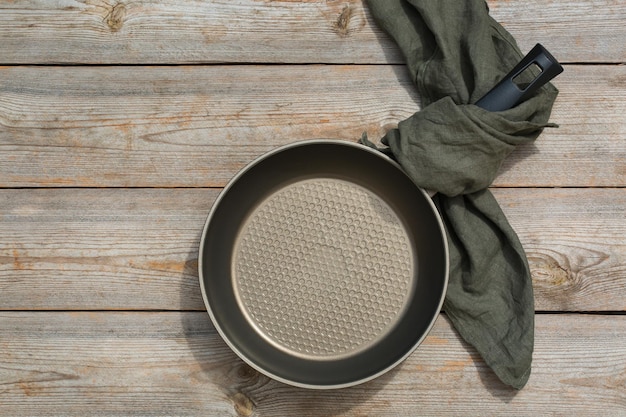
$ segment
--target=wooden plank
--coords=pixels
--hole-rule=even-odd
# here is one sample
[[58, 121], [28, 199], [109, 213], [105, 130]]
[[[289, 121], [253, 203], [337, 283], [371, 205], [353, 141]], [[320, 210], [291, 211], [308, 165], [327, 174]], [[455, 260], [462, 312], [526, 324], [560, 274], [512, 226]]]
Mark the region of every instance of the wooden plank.
[[[532, 274], [536, 309], [541, 310], [565, 311], [610, 310], [626, 311], [626, 210], [626, 189], [530, 189], [526, 190], [500, 188], [493, 191], [511, 225], [518, 234], [527, 254]], [[616, 297], [612, 301], [606, 300], [606, 295], [613, 293]]]
[[623, 23], [626, 19], [626, 9], [620, 1], [577, 0], [571, 1], [550, 0], [546, 1], [536, 0], [520, 2], [511, 2], [507, 0], [487, 0], [491, 16], [514, 36], [522, 51], [528, 51], [537, 43], [541, 43], [556, 56], [560, 62], [603, 62], [624, 63], [626, 59], [626, 28]]
[[[356, 141], [365, 130], [373, 141], [419, 109], [419, 100], [403, 66], [188, 66], [184, 67], [64, 67], [5, 67], [0, 70], [0, 187], [96, 186], [127, 187], [221, 187], [248, 162], [274, 147], [294, 141], [315, 138], [334, 138]], [[518, 149], [506, 161], [494, 186], [626, 186], [626, 66], [568, 66], [556, 84], [562, 90], [551, 117], [561, 128], [546, 130], [535, 143]]]
[[50, 415], [152, 415], [317, 416], [468, 415], [623, 415], [626, 411], [626, 351], [623, 342], [626, 337], [626, 316], [562, 315], [537, 315], [533, 371], [527, 386], [517, 393], [498, 381], [473, 349], [460, 341], [445, 316], [441, 316], [425, 342], [398, 368], [366, 384], [342, 390], [314, 391], [289, 387], [269, 379], [243, 363], [226, 347], [210, 324], [207, 313], [10, 313], [0, 313], [0, 414], [13, 416]]
[[584, 186], [597, 187], [626, 186], [626, 65], [610, 67], [588, 66], [566, 66], [565, 71], [554, 81], [560, 92], [552, 111], [551, 120], [559, 125], [558, 129], [547, 128], [533, 144], [520, 146], [504, 161], [498, 177], [494, 183], [495, 186]]
[[418, 110], [417, 97], [407, 77], [397, 81], [405, 67], [369, 66], [330, 67], [326, 66], [220, 66], [216, 67], [112, 67], [83, 68], [5, 67], [0, 73], [0, 186], [223, 186], [240, 168], [259, 155], [279, 145], [302, 139], [326, 137], [356, 140], [365, 129], [375, 136], [383, 133], [383, 127]]
[[[41, 0], [16, 0], [0, 4], [0, 37], [3, 41], [2, 64], [72, 63], [113, 64], [240, 62], [326, 63], [399, 63], [404, 61], [396, 46], [375, 24], [366, 6], [361, 0], [333, 1], [312, 0], [292, 1], [229, 0], [195, 1], [162, 0], [118, 1], [91, 0], [87, 1], [61, 0], [53, 2]], [[525, 52], [538, 42], [543, 42], [562, 62], [625, 62], [626, 50], [624, 46], [626, 12], [619, 1], [603, 0], [550, 1], [530, 0], [523, 3], [500, 0], [489, 0], [492, 16], [514, 35]]]
[[92, 189], [86, 190], [1, 190], [0, 202], [0, 309], [65, 309], [69, 310], [114, 309], [203, 309], [203, 302], [199, 291], [197, 267], [198, 248], [202, 229], [210, 208], [217, 195], [217, 190]]
[[[0, 190], [0, 310], [105, 310], [109, 309], [140, 310], [145, 309], [204, 310], [197, 281], [197, 253], [201, 232], [209, 210], [217, 194], [217, 190], [195, 189], [34, 189], [30, 190]], [[527, 251], [533, 274], [537, 310], [562, 311], [626, 311], [626, 216], [623, 209], [626, 205], [626, 189], [494, 189], [495, 194]]]

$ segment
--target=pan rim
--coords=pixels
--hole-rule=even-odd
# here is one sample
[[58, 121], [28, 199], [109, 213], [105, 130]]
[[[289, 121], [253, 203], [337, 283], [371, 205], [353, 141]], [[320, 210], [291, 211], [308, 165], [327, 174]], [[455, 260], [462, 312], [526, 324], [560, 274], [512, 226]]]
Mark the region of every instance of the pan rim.
[[372, 380], [386, 373], [397, 366], [408, 358], [426, 338], [432, 329], [441, 311], [445, 298], [449, 277], [449, 250], [446, 231], [440, 214], [429, 194], [423, 189], [415, 185], [416, 189], [423, 195], [433, 213], [442, 236], [444, 263], [443, 289], [436, 310], [421, 336], [396, 360], [387, 366], [365, 377], [346, 382], [334, 384], [314, 384], [302, 382], [280, 376], [254, 362], [232, 342], [226, 332], [222, 329], [209, 301], [204, 283], [203, 262], [206, 236], [211, 222], [220, 203], [235, 183], [253, 167], [271, 156], [291, 148], [319, 144], [333, 144], [351, 147], [370, 153], [384, 160], [398, 169], [410, 178], [398, 163], [388, 156], [379, 151], [358, 143], [336, 139], [308, 139], [294, 142], [280, 146], [258, 156], [235, 174], [218, 195], [211, 208], [204, 225], [200, 241], [198, 261], [198, 275], [202, 298], [211, 321], [214, 327], [222, 339], [233, 352], [248, 365], [262, 374], [285, 384], [302, 388], [323, 390], [344, 388], [361, 384]]

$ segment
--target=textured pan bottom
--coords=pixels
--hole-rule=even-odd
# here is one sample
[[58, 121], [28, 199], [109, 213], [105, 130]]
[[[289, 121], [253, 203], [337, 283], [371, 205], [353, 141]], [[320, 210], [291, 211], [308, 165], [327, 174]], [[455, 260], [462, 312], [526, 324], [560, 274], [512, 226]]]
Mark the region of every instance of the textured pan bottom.
[[415, 285], [415, 256], [405, 226], [389, 204], [372, 192], [357, 184], [336, 178], [315, 178], [295, 182], [273, 192], [254, 209], [241, 227], [235, 246], [232, 268], [233, 285], [240, 308], [258, 333], [277, 348], [299, 357], [322, 360], [351, 356], [375, 344], [385, 337], [403, 314]]

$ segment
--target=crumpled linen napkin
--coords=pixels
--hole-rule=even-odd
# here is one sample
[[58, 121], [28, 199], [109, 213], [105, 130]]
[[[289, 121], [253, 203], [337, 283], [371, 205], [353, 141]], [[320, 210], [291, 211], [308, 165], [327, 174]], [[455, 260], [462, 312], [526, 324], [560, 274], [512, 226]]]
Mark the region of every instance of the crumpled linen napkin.
[[[482, 0], [367, 0], [370, 10], [378, 24], [393, 37], [405, 56], [408, 69], [422, 100], [422, 109], [382, 137], [382, 143], [419, 187], [438, 192], [434, 199], [446, 226], [450, 251], [450, 274], [444, 309], [458, 333], [476, 349], [501, 381], [520, 390], [529, 379], [534, 343], [534, 302], [530, 272], [524, 249], [488, 187], [494, 179], [503, 160], [517, 145], [534, 141], [548, 123], [553, 103], [559, 91], [548, 83], [533, 96], [510, 110], [490, 112], [473, 105], [515, 66], [523, 56], [511, 35], [489, 15], [487, 4]], [[365, 135], [361, 142], [373, 146]]]

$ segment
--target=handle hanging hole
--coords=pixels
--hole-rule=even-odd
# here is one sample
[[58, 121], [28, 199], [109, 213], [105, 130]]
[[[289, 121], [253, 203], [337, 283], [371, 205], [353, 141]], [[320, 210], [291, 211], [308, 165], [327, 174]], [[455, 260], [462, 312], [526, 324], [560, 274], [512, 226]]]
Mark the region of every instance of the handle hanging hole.
[[[525, 91], [528, 87], [533, 82], [537, 79], [543, 70], [536, 62], [532, 62], [527, 66], [511, 80], [521, 91]], [[531, 79], [533, 80], [529, 82], [524, 80]], [[534, 73], [540, 73], [536, 76], [534, 76]]]

